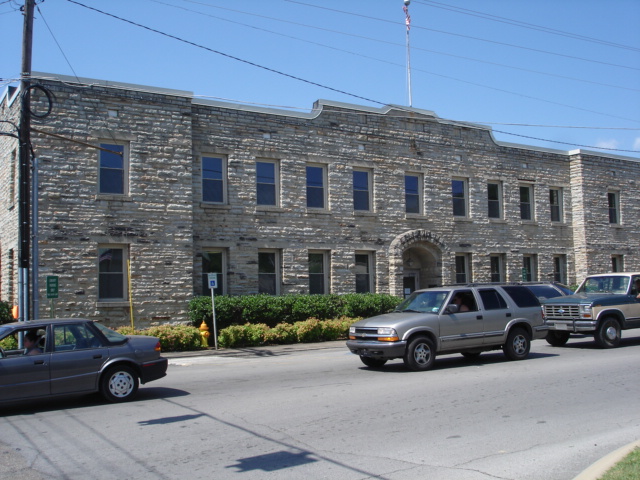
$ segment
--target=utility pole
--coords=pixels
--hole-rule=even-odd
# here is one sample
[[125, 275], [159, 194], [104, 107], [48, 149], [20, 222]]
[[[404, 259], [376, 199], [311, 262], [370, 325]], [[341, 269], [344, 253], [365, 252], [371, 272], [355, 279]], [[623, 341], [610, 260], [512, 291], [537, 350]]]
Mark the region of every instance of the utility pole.
[[18, 293], [19, 321], [29, 321], [29, 278], [30, 256], [30, 194], [31, 144], [30, 132], [31, 127], [30, 90], [32, 55], [33, 23], [35, 0], [25, 0], [22, 54], [21, 79], [20, 86], [21, 95], [19, 131], [19, 210], [18, 214], [19, 228], [19, 289]]

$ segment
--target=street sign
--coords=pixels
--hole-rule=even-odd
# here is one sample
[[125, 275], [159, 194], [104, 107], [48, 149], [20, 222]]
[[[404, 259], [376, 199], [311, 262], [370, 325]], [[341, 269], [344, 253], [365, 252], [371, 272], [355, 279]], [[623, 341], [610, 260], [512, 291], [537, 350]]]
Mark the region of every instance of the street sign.
[[208, 280], [209, 288], [212, 289], [216, 289], [217, 287], [217, 273], [208, 273]]
[[46, 276], [46, 281], [47, 299], [53, 299], [58, 298], [58, 276]]

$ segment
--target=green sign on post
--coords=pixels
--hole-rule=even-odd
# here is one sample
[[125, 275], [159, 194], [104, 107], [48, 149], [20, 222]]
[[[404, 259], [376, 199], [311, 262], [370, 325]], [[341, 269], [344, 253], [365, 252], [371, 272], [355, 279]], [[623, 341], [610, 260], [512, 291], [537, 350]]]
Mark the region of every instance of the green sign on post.
[[58, 276], [47, 276], [46, 279], [47, 299], [53, 299], [58, 298]]

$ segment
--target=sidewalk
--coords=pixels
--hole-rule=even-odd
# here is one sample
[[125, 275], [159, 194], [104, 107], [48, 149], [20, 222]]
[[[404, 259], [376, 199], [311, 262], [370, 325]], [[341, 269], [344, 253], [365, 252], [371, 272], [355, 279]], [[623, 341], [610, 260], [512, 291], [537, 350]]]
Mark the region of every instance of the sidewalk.
[[[217, 350], [212, 347], [204, 350], [180, 352], [163, 352], [162, 355], [170, 360], [173, 359], [209, 356], [232, 357], [272, 357], [286, 355], [296, 352], [302, 351], [323, 350], [343, 348], [346, 350], [345, 340], [338, 341], [314, 343], [303, 343], [284, 345], [239, 348], [235, 349], [227, 348], [221, 348]], [[607, 455], [591, 465], [572, 480], [596, 480], [622, 459], [629, 453], [636, 448], [640, 448], [640, 441], [636, 441], [617, 450]]]

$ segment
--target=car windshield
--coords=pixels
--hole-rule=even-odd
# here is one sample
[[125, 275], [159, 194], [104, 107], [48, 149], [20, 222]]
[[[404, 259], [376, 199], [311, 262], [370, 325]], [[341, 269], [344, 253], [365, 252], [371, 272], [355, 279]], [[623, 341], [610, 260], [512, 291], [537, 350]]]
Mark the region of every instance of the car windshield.
[[410, 312], [433, 313], [438, 313], [442, 307], [449, 293], [446, 291], [428, 291], [424, 292], [414, 292], [399, 305], [395, 310], [401, 312], [409, 311]]
[[630, 280], [629, 276], [615, 276], [588, 277], [577, 290], [576, 293], [602, 293], [627, 294]]
[[107, 339], [110, 343], [121, 343], [127, 340], [127, 337], [117, 332], [98, 323], [93, 323]]

